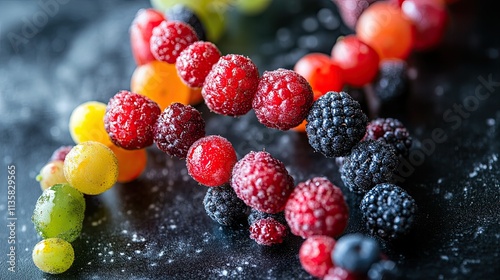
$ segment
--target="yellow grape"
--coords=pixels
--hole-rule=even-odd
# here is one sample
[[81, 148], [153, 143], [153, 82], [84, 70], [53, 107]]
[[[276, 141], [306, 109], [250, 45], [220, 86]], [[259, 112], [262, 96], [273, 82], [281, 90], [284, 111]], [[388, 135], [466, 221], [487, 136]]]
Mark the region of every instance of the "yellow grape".
[[72, 148], [66, 157], [64, 164], [64, 174], [69, 184], [84, 194], [95, 195], [102, 193], [109, 189], [116, 183], [118, 174], [118, 161], [112, 150], [103, 144], [95, 141], [88, 141], [79, 144]]
[[70, 117], [69, 124], [69, 130], [72, 138], [76, 144], [78, 144], [87, 141], [96, 141], [110, 147], [112, 143], [104, 127], [104, 117], [106, 110], [106, 104], [95, 101], [90, 101], [80, 105], [74, 109]]
[[71, 244], [63, 239], [57, 238], [48, 238], [37, 243], [34, 248], [32, 254], [32, 258], [35, 265], [42, 271], [46, 273], [54, 274], [58, 274], [62, 273], [66, 271], [70, 268], [74, 261], [74, 250]]
[[63, 161], [56, 160], [46, 164], [41, 170], [39, 174], [36, 177], [36, 179], [40, 184], [41, 189], [44, 190], [56, 184], [63, 184], [68, 182], [64, 176], [63, 167]]

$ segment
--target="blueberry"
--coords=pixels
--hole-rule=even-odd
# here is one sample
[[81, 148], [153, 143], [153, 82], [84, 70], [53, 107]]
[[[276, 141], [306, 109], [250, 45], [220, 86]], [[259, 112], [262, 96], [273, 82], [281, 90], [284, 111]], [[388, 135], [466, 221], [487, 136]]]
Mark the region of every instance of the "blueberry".
[[206, 41], [206, 35], [205, 28], [202, 23], [198, 16], [197, 16], [195, 12], [186, 6], [181, 4], [177, 4], [165, 12], [165, 15], [168, 20], [175, 20], [184, 22], [190, 25], [195, 31], [197, 35], [199, 40]]
[[340, 238], [337, 242], [332, 253], [332, 258], [335, 264], [336, 265], [354, 273], [364, 274], [369, 270], [372, 265], [380, 259], [380, 249], [378, 243], [373, 239], [360, 234], [349, 234], [351, 235], [346, 235]]

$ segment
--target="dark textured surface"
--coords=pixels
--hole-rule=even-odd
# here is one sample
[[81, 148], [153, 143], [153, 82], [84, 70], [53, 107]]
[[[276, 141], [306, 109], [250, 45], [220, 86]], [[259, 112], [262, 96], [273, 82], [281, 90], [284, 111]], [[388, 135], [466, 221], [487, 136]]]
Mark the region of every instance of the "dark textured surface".
[[[82, 235], [74, 244], [77, 260], [67, 273], [58, 276], [44, 275], [31, 262], [31, 250], [38, 240], [30, 219], [36, 200], [41, 192], [34, 178], [57, 146], [72, 143], [66, 126], [71, 110], [83, 101], [94, 100], [105, 102], [120, 89], [127, 89], [134, 65], [129, 46], [128, 29], [137, 9], [149, 6], [149, 1], [60, 1], [56, 12], [43, 14], [41, 3], [56, 1], [25, 1], [1, 0], [0, 5], [0, 186], [0, 211], [2, 218], [0, 228], [0, 279], [117, 279], [213, 279], [224, 278], [247, 279], [310, 279], [300, 267], [297, 255], [301, 238], [287, 239], [284, 244], [269, 248], [260, 246], [248, 238], [247, 229], [222, 228], [205, 214], [202, 202], [205, 189], [189, 178], [183, 161], [171, 159], [153, 147], [148, 151], [150, 158], [148, 169], [137, 181], [115, 187], [103, 195], [87, 198], [87, 211]], [[407, 238], [391, 244], [383, 243], [383, 249], [399, 266], [407, 279], [496, 279], [500, 273], [498, 262], [500, 250], [500, 169], [498, 160], [500, 151], [500, 38], [497, 33], [500, 26], [492, 1], [462, 1], [450, 8], [451, 20], [445, 43], [435, 51], [414, 55], [408, 60], [414, 79], [410, 81], [409, 95], [400, 108], [385, 108], [380, 116], [400, 118], [416, 140], [401, 184], [415, 199], [421, 212], [415, 229]], [[331, 1], [277, 1], [269, 12], [258, 17], [246, 18], [230, 15], [227, 36], [219, 43], [223, 53], [241, 53], [251, 56], [261, 71], [292, 66], [295, 61], [310, 50], [328, 52], [338, 35], [350, 32], [328, 15], [335, 15], [327, 10], [317, 13], [320, 6], [332, 7]], [[240, 158], [250, 150], [266, 150], [285, 163], [296, 183], [316, 176], [326, 176], [346, 192], [351, 214], [348, 232], [365, 232], [358, 209], [360, 197], [349, 193], [342, 184], [335, 162], [312, 151], [304, 135], [267, 129], [258, 123], [252, 113], [237, 119], [210, 114], [205, 106], [200, 106], [207, 123], [207, 133], [227, 136], [234, 144]], [[16, 165], [16, 226], [16, 275], [7, 271], [7, 165]], [[315, 21], [316, 14], [322, 14], [322, 20]], [[39, 22], [36, 26], [28, 27], [34, 20]]]

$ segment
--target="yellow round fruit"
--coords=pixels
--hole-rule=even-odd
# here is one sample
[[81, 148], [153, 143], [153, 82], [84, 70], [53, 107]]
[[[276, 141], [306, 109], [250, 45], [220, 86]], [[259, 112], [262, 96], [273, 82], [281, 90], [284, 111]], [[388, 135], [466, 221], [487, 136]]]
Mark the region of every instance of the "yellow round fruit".
[[56, 184], [63, 184], [68, 183], [64, 175], [63, 168], [63, 161], [57, 160], [48, 163], [41, 169], [40, 173], [36, 176], [36, 180], [40, 183], [41, 189], [44, 190]]
[[109, 189], [116, 183], [118, 174], [118, 162], [117, 158], [111, 149], [101, 143], [93, 141], [87, 141], [74, 146], [67, 155], [64, 162], [64, 174], [69, 184], [84, 194], [95, 195], [102, 193]]
[[74, 109], [70, 117], [69, 124], [69, 130], [72, 138], [76, 144], [78, 144], [87, 141], [96, 141], [110, 147], [112, 143], [104, 127], [104, 118], [106, 110], [106, 104], [95, 101], [90, 101], [80, 105]]
[[66, 271], [70, 268], [74, 261], [74, 250], [71, 244], [63, 239], [57, 238], [48, 238], [37, 243], [34, 248], [32, 254], [32, 258], [35, 265], [42, 271], [46, 273], [54, 274], [58, 274], [62, 273]]

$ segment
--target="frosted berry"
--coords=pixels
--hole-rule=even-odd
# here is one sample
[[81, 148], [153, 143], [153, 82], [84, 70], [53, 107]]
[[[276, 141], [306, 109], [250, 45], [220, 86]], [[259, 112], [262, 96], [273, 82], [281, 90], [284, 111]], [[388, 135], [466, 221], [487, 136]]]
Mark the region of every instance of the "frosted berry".
[[212, 43], [208, 42], [199, 41], [192, 44], [182, 51], [177, 59], [176, 64], [177, 73], [186, 84], [191, 87], [202, 87], [206, 77], [212, 68], [212, 67], [220, 58], [221, 54], [217, 47]]
[[266, 218], [272, 218], [283, 224], [287, 226], [287, 223], [284, 216], [284, 212], [280, 212], [272, 214], [263, 212], [255, 209], [251, 208], [250, 214], [248, 216], [248, 224], [251, 225], [258, 220]]
[[337, 240], [336, 246], [332, 252], [331, 258], [336, 266], [342, 267], [348, 271], [358, 274], [366, 274], [366, 273], [372, 265], [380, 259], [380, 247], [375, 239], [360, 234], [349, 234], [343, 236]]
[[338, 157], [347, 155], [350, 151], [363, 137], [366, 131], [366, 126], [368, 119], [361, 109], [360, 104], [348, 94], [344, 92], [329, 92], [315, 101], [307, 117], [307, 121], [306, 130], [309, 142], [312, 147], [327, 157]]
[[397, 154], [404, 157], [408, 156], [412, 143], [412, 139], [410, 136], [408, 131], [403, 124], [399, 120], [391, 118], [378, 118], [370, 122], [367, 127], [367, 133], [364, 139], [377, 140], [390, 145], [394, 148]]
[[224, 226], [235, 226], [244, 221], [248, 212], [249, 208], [244, 202], [239, 199], [232, 188], [228, 185], [224, 185], [219, 187], [208, 188], [208, 189], [203, 201], [204, 207], [206, 212], [211, 219]]
[[155, 124], [161, 112], [161, 110], [157, 103], [144, 96], [127, 91], [121, 91], [111, 98], [107, 106], [104, 120], [105, 128], [110, 138], [114, 144], [125, 149], [140, 149], [152, 145], [153, 141], [153, 132]]
[[409, 83], [408, 79], [407, 70], [407, 63], [403, 60], [393, 59], [385, 60], [380, 63], [379, 72], [377, 78], [374, 82], [374, 86], [375, 94], [379, 97], [382, 102], [392, 101], [399, 97], [404, 95], [407, 92]]
[[159, 149], [172, 156], [175, 156], [181, 158], [185, 158], [190, 147], [195, 141], [205, 136], [205, 122], [202, 117], [200, 112], [190, 105], [184, 105], [180, 103], [173, 103], [162, 112], [155, 125], [154, 134], [154, 141]]
[[237, 160], [236, 153], [231, 143], [226, 139], [220, 136], [214, 135], [210, 135], [199, 139], [189, 148], [186, 159], [187, 169], [190, 176], [200, 184], [211, 187], [221, 186], [229, 182], [232, 169]]
[[358, 144], [352, 149], [351, 154], [344, 158], [344, 162], [340, 170], [342, 180], [346, 186], [350, 191], [361, 194], [365, 193], [377, 184], [392, 181], [394, 173], [399, 164], [399, 159], [394, 150], [393, 147], [380, 141], [370, 140], [366, 140]]
[[259, 82], [258, 87], [252, 106], [255, 111], [257, 117], [260, 122], [268, 127], [283, 130], [287, 130], [300, 124], [306, 117], [313, 102], [313, 91], [306, 79], [294, 71], [285, 69], [279, 69], [272, 71], [265, 71]]
[[302, 244], [299, 251], [299, 259], [303, 269], [307, 271], [310, 274], [316, 277], [323, 278], [328, 272], [334, 266], [331, 258], [331, 254], [333, 249], [335, 245], [335, 240], [329, 236], [318, 235], [316, 236], [312, 236], [307, 238]]
[[150, 39], [152, 35], [153, 29], [155, 27], [165, 20], [165, 18], [162, 13], [156, 10], [152, 9], [140, 9], [137, 13], [130, 27], [130, 40], [132, 53], [137, 65], [142, 65], [155, 60], [155, 59], [150, 49]]
[[340, 235], [344, 230], [347, 224], [348, 218], [348, 208], [341, 190], [325, 178], [318, 177], [299, 183], [293, 191], [286, 204], [285, 211], [285, 217], [293, 234], [306, 238], [315, 235], [325, 235], [334, 237]]
[[206, 35], [205, 28], [199, 18], [194, 11], [187, 6], [182, 4], [176, 4], [165, 12], [165, 15], [168, 20], [174, 20], [184, 22], [190, 25], [195, 31], [199, 39], [205, 41], [206, 39]]
[[408, 233], [411, 229], [416, 219], [417, 207], [415, 200], [403, 189], [393, 184], [385, 183], [377, 185], [364, 196], [360, 206], [364, 218], [371, 233], [384, 239], [396, 239]]
[[219, 58], [218, 62], [214, 65], [206, 78], [202, 91], [202, 94], [206, 104], [210, 110], [218, 114], [232, 116], [238, 116], [246, 114], [252, 107], [252, 101], [255, 95], [259, 81], [259, 73], [257, 68], [253, 62], [247, 57], [241, 55], [229, 54]]
[[264, 245], [268, 245], [268, 246], [281, 243], [283, 242], [283, 238], [286, 236], [287, 232], [286, 226], [272, 218], [264, 218], [257, 221], [250, 226], [250, 238], [254, 240], [259, 244]]
[[150, 40], [150, 44], [151, 52], [156, 59], [157, 60], [169, 63], [174, 64], [177, 58], [184, 49], [198, 40], [196, 33], [192, 27], [185, 23], [178, 21], [164, 21], [153, 29], [153, 33]]
[[274, 158], [268, 153], [264, 151], [258, 152], [251, 152], [236, 163], [233, 170], [231, 184], [238, 196], [249, 206], [263, 212], [270, 213], [276, 213], [282, 211], [289, 196], [293, 189], [294, 185], [293, 179], [289, 174], [282, 162]]
[[64, 161], [67, 155], [73, 147], [74, 146], [61, 146], [53, 152], [49, 161]]

